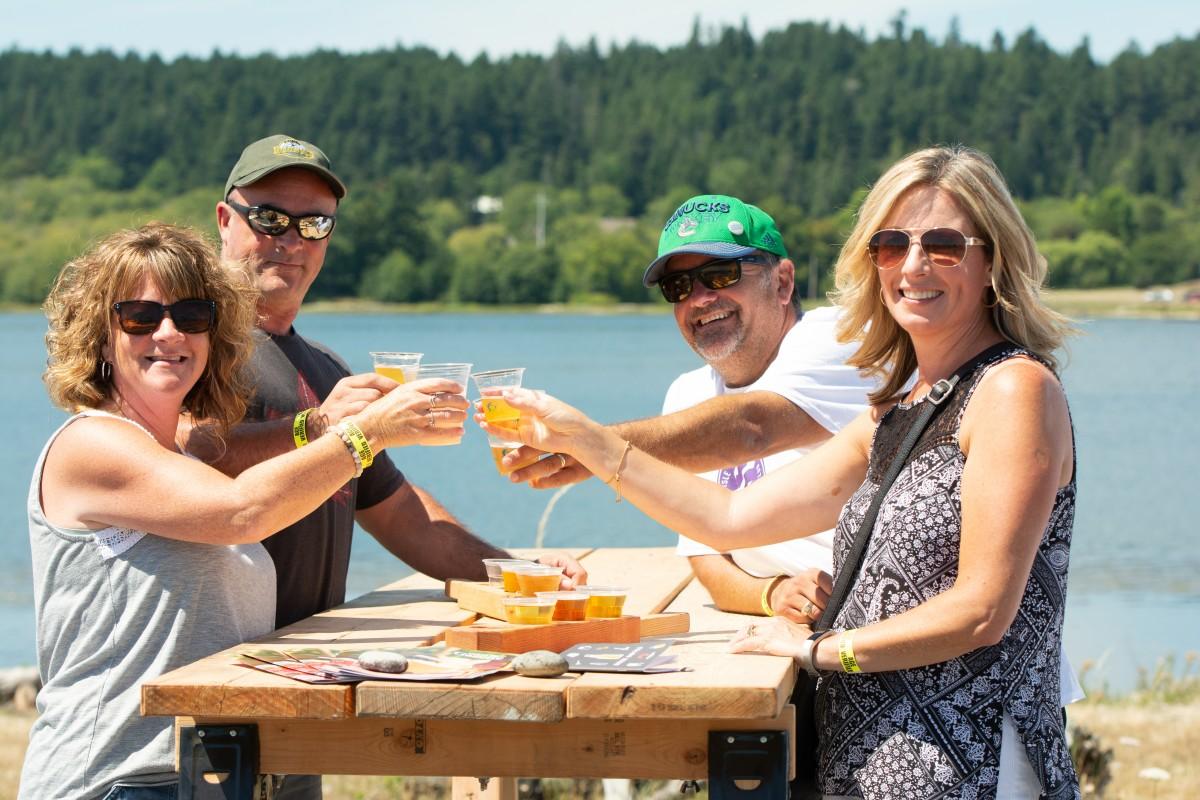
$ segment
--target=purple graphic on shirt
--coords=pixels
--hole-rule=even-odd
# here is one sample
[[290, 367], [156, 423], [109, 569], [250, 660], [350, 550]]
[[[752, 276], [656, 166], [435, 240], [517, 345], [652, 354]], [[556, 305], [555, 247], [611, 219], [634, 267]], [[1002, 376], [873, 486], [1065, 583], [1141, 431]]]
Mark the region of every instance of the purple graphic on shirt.
[[765, 466], [762, 458], [757, 460], [733, 467], [723, 469], [719, 472], [718, 481], [720, 485], [732, 491], [740, 489], [761, 478], [765, 475]]

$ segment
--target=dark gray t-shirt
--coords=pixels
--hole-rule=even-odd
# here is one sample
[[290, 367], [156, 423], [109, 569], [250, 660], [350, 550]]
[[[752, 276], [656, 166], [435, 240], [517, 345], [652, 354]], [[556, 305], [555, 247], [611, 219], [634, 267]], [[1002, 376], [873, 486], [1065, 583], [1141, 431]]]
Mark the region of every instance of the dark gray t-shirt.
[[[359, 479], [351, 480], [311, 514], [263, 541], [274, 562], [277, 576], [276, 627], [282, 627], [344, 602], [355, 510], [373, 506], [392, 495], [404, 483], [404, 477], [385, 452], [379, 454]], [[300, 410], [319, 406], [340, 379], [351, 374], [347, 365], [329, 349], [293, 332], [289, 336], [256, 332], [258, 342], [250, 364], [256, 391], [246, 415], [246, 421], [261, 421], [294, 417]]]

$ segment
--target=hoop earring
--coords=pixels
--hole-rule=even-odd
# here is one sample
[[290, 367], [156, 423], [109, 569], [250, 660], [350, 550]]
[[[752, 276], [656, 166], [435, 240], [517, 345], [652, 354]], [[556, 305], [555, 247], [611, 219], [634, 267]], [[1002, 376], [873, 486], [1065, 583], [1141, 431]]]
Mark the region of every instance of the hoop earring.
[[988, 289], [992, 294], [992, 301], [983, 303], [984, 307], [989, 308], [994, 308], [999, 305], [1000, 297], [994, 286], [989, 286]]
[[112, 378], [112, 363], [107, 361], [102, 361], [100, 368], [100, 379], [104, 382], [111, 382]]
[[882, 304], [885, 309], [887, 308], [887, 304], [885, 299], [883, 295], [883, 288], [881, 283], [878, 287], [878, 291], [877, 293]]

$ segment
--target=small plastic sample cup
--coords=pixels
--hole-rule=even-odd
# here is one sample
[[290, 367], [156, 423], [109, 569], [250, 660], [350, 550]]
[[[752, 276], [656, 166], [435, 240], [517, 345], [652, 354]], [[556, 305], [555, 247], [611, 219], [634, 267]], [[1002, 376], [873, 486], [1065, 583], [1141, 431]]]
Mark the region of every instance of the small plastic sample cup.
[[555, 608], [555, 601], [547, 598], [511, 596], [504, 598], [504, 608], [507, 621], [514, 624], [546, 624], [552, 621]]
[[580, 587], [580, 591], [586, 592], [588, 596], [586, 611], [586, 618], [616, 618], [621, 616], [628, 591], [625, 587], [587, 586]]
[[536, 562], [515, 560], [509, 563], [500, 564], [501, 574], [501, 584], [505, 592], [514, 593], [519, 593], [519, 588], [516, 569], [519, 567], [530, 566], [538, 566]]
[[585, 619], [588, 596], [584, 591], [549, 591], [547, 592], [538, 592], [536, 596], [540, 598], [554, 599], [556, 603], [552, 619], [558, 621], [580, 621]]
[[[520, 564], [527, 564], [534, 563], [524, 559], [482, 559], [484, 565], [487, 572], [488, 580], [489, 584], [497, 586], [503, 586], [503, 566], [507, 564], [515, 565]], [[515, 581], [515, 573], [512, 581]]]
[[563, 571], [562, 567], [557, 567], [537, 564], [517, 565], [514, 570], [519, 592], [523, 597], [535, 597], [537, 592], [554, 591], [559, 588], [561, 576]]
[[375, 372], [402, 384], [416, 379], [422, 353], [372, 351], [371, 354]]

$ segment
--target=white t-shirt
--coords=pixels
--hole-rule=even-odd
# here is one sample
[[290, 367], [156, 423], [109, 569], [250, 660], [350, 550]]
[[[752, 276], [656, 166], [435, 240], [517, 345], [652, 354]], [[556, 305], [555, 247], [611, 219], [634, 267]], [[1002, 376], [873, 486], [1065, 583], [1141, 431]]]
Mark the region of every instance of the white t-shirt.
[[[857, 343], [839, 344], [833, 331], [841, 310], [829, 306], [808, 311], [783, 338], [776, 357], [757, 381], [745, 387], [728, 388], [719, 374], [708, 365], [679, 376], [669, 388], [663, 406], [663, 415], [683, 410], [717, 396], [754, 391], [771, 391], [789, 400], [830, 432], [837, 432], [867, 408], [867, 394], [879, 385], [845, 362], [857, 350]], [[759, 578], [782, 574], [792, 575], [814, 566], [831, 573], [832, 530], [807, 537], [758, 547], [733, 550], [729, 554], [741, 569]], [[738, 490], [806, 454], [812, 447], [801, 447], [701, 475], [732, 490]], [[683, 556], [714, 554], [718, 551], [680, 535], [676, 553]]]

